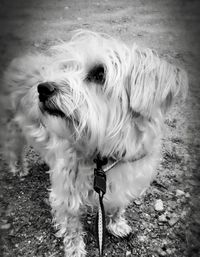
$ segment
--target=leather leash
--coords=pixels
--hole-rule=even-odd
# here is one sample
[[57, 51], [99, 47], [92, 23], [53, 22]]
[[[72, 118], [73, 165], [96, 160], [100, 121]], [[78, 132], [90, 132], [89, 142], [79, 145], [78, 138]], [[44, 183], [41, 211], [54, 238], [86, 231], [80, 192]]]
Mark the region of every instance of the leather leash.
[[106, 172], [114, 167], [119, 161], [116, 161], [106, 168], [105, 169], [101, 168], [108, 163], [108, 159], [106, 158], [101, 158], [98, 154], [97, 157], [94, 161], [96, 163], [96, 167], [94, 170], [94, 189], [98, 194], [99, 198], [99, 202], [98, 213], [97, 213], [95, 225], [97, 234], [97, 238], [99, 253], [99, 257], [103, 257], [104, 244], [105, 240], [105, 214], [103, 200], [104, 195], [106, 192]]

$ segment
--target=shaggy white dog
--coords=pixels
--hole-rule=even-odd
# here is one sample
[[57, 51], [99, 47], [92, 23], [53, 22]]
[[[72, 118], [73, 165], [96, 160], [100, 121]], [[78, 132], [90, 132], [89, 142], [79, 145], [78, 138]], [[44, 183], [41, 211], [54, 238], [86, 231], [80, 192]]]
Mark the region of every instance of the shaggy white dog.
[[108, 159], [109, 163], [117, 162], [115, 166], [107, 172], [107, 191], [104, 197], [105, 210], [109, 218], [107, 226], [110, 232], [117, 236], [126, 236], [131, 230], [124, 217], [124, 210], [131, 200], [141, 195], [149, 185], [156, 173], [156, 166], [159, 161], [164, 116], [172, 102], [173, 98], [181, 91], [186, 93], [187, 85], [187, 76], [183, 70], [159, 58], [155, 52], [149, 49], [142, 49], [135, 45], [129, 47], [105, 34], [100, 34], [88, 31], [77, 31], [69, 42], [64, 42], [51, 48], [44, 53], [33, 53], [13, 60], [5, 73], [4, 84], [9, 92], [14, 115], [14, 119], [10, 124], [15, 127], [7, 152], [10, 159], [10, 166], [14, 173], [17, 164], [23, 164], [21, 156], [26, 141], [37, 150], [50, 167], [50, 176], [51, 182], [50, 199], [54, 220], [58, 231], [57, 235], [64, 238], [65, 257], [81, 257], [86, 255], [82, 226], [79, 218], [85, 206], [98, 206], [98, 197], [93, 188], [94, 170], [95, 166], [94, 159], [99, 155]]

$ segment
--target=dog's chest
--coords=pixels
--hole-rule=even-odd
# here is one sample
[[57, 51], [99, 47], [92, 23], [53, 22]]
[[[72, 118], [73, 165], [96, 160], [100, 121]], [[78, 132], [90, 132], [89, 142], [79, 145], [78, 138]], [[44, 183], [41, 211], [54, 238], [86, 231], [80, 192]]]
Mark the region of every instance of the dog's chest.
[[[104, 197], [104, 202], [107, 209], [115, 207], [122, 207], [130, 203], [131, 200], [138, 197], [145, 192], [148, 187], [150, 183], [156, 175], [155, 167], [158, 161], [156, 157], [151, 157], [145, 158], [136, 162], [130, 163], [121, 163], [117, 165], [106, 173], [106, 186], [106, 193]], [[76, 187], [79, 191], [82, 196], [83, 204], [90, 205], [94, 205], [98, 204], [98, 197], [97, 193], [93, 190], [94, 176], [94, 168], [92, 167], [88, 168], [84, 167], [80, 167], [78, 173], [76, 183]]]

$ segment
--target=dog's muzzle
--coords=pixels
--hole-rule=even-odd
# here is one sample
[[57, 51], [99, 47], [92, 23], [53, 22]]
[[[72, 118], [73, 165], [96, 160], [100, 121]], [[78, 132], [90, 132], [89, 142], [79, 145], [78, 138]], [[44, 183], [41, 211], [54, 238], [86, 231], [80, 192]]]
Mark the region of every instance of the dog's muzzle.
[[41, 102], [45, 102], [47, 100], [52, 96], [55, 94], [56, 90], [56, 86], [54, 82], [47, 82], [39, 84], [37, 88], [39, 95], [39, 99]]
[[53, 96], [58, 92], [57, 88], [56, 83], [52, 82], [43, 82], [45, 83], [40, 83], [37, 87], [37, 88], [39, 95], [39, 99], [41, 103], [40, 106], [39, 104], [41, 110], [43, 113], [45, 112], [51, 115], [62, 117], [65, 117], [64, 113], [59, 109], [53, 100]]

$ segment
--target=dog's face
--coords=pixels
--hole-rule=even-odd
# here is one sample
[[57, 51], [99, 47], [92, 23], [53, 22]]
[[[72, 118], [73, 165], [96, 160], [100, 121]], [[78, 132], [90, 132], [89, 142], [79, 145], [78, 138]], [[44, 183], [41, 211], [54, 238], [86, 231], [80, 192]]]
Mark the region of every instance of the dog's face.
[[91, 156], [99, 152], [103, 155], [120, 158], [133, 156], [143, 148], [148, 149], [159, 132], [163, 115], [171, 103], [172, 99], [180, 90], [184, 91], [187, 84], [187, 78], [183, 71], [158, 58], [154, 52], [148, 49], [143, 50], [134, 45], [131, 49], [125, 45], [107, 36], [90, 32], [80, 31], [70, 41], [51, 48], [45, 55], [41, 54], [31, 55], [15, 60], [6, 74], [7, 85], [12, 87], [14, 105], [19, 115], [25, 115], [27, 120], [46, 129], [47, 133], [54, 134], [59, 138], [68, 140], [75, 149], [87, 156]]

